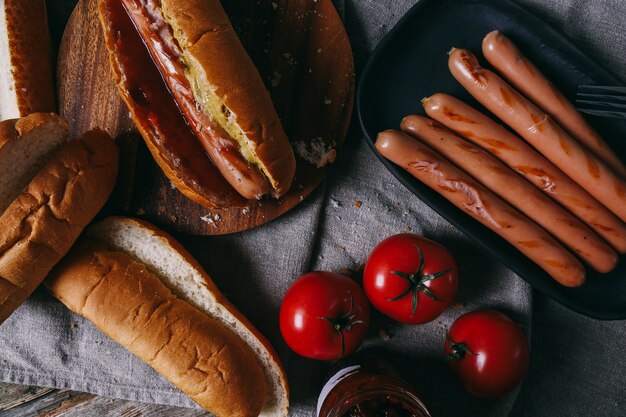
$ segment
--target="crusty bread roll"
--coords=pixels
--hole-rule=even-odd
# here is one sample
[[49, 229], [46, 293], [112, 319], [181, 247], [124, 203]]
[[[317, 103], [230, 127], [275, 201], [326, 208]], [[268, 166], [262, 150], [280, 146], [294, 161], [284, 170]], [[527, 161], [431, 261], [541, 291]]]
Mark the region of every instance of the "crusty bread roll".
[[104, 205], [113, 189], [118, 167], [118, 153], [116, 145], [109, 135], [101, 131], [90, 131], [81, 138], [69, 142], [59, 149], [0, 217], [0, 324], [34, 291], [51, 269], [69, 250], [84, 228]]
[[145, 222], [124, 217], [111, 217], [88, 228], [85, 237], [55, 269], [45, 283], [50, 292], [72, 310], [90, 320], [105, 333], [157, 370], [200, 405], [219, 417], [284, 416], [288, 414], [288, 389], [285, 374], [275, 352], [265, 338], [222, 295], [206, 273], [184, 248], [170, 236]]
[[[209, 169], [199, 173], [202, 164], [198, 160], [210, 157], [222, 178], [230, 185], [228, 191], [235, 190], [246, 199], [258, 199], [266, 195], [281, 197], [291, 188], [296, 166], [294, 154], [260, 74], [243, 47], [219, 1], [215, 0], [162, 1], [134, 0], [99, 0], [99, 11], [112, 69], [121, 96], [128, 106], [137, 126], [155, 159], [168, 177], [184, 195], [205, 206], [222, 208], [232, 206], [232, 199], [218, 187], [206, 186], [206, 182], [220, 182]], [[176, 107], [166, 115], [160, 109], [176, 101]], [[158, 82], [151, 81], [156, 66], [161, 73]], [[145, 44], [137, 48], [138, 29]], [[149, 50], [153, 60], [143, 57]], [[167, 98], [162, 97], [164, 88], [168, 91]], [[182, 126], [177, 118], [186, 121]], [[194, 143], [188, 143], [190, 134]]]
[[54, 149], [66, 140], [68, 133], [68, 125], [62, 118], [52, 113], [35, 113], [20, 119], [11, 119], [0, 122], [0, 167], [11, 167], [11, 169], [5, 169], [0, 175], [0, 215], [4, 212], [11, 202], [19, 195], [34, 176], [45, 164], [52, 154]]
[[0, 120], [22, 117], [35, 112], [54, 112], [56, 108], [53, 82], [51, 45], [48, 28], [45, 0], [0, 0]]

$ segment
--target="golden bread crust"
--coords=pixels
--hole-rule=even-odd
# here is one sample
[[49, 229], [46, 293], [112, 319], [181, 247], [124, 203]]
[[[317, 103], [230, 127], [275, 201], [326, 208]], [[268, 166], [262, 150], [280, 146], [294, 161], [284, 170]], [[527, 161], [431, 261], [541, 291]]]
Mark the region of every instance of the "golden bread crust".
[[41, 169], [53, 154], [55, 149], [66, 140], [69, 130], [67, 123], [59, 116], [53, 113], [34, 113], [19, 119], [11, 119], [0, 122], [0, 166], [13, 166], [11, 170], [5, 170], [0, 177], [0, 216], [7, 208]]
[[25, 1], [21, 0], [6, 0], [4, 4], [6, 19], [12, 72], [15, 82], [15, 88], [20, 116], [25, 116], [35, 112], [56, 112], [56, 103], [52, 70], [52, 62], [51, 43], [48, 29], [46, 9], [44, 0]]
[[18, 119], [11, 119], [0, 121], [0, 151], [5, 144], [17, 140], [32, 130], [36, 129], [40, 126], [53, 123], [59, 126], [66, 131], [69, 132], [69, 128], [66, 121], [55, 113], [33, 113]]
[[109, 222], [125, 222], [130, 224], [134, 223], [138, 227], [142, 227], [150, 230], [153, 235], [165, 239], [170, 247], [184, 257], [186, 261], [194, 268], [203, 274], [204, 285], [212, 294], [218, 303], [220, 304], [239, 321], [255, 336], [272, 358], [273, 361], [280, 374], [281, 386], [289, 398], [289, 390], [286, 373], [279, 357], [272, 345], [263, 334], [258, 331], [245, 315], [240, 312], [221, 292], [208, 274], [196, 259], [186, 250], [184, 246], [175, 239], [169, 234], [148, 222], [140, 219], [117, 216], [110, 216], [98, 224]]
[[0, 323], [6, 319], [12, 312], [41, 282], [52, 268], [69, 250], [84, 228], [104, 205], [113, 189], [118, 167], [118, 152], [115, 143], [106, 133], [92, 130], [79, 139], [67, 143], [60, 149], [0, 217], [0, 282], [5, 281], [2, 286], [8, 293], [0, 293], [0, 299], [5, 299], [7, 303], [0, 313]]
[[255, 355], [240, 338], [222, 324], [178, 298], [141, 263], [134, 261], [128, 254], [108, 250], [105, 243], [85, 238], [54, 271], [46, 282], [48, 289], [70, 309], [90, 320], [105, 333], [162, 374], [200, 405], [219, 417], [258, 417], [267, 397], [267, 388], [261, 367]]
[[16, 123], [19, 119], [9, 119], [0, 122], [0, 150], [7, 144], [14, 141], [19, 139], [19, 135], [15, 127]]
[[62, 127], [64, 130], [69, 132], [69, 127], [66, 121], [58, 115], [54, 113], [34, 113], [16, 120], [14, 126], [19, 136], [23, 136], [30, 131], [35, 129], [45, 124], [54, 123]]
[[120, 26], [114, 14], [121, 5], [107, 0], [100, 0], [98, 4], [100, 20], [107, 48], [109, 52], [109, 60], [112, 73], [121, 98], [127, 105], [135, 123], [153, 157], [166, 176], [183, 195], [197, 203], [210, 208], [221, 208], [235, 206], [246, 206], [245, 200], [234, 191], [221, 176], [204, 152], [200, 143], [195, 137], [191, 138], [194, 143], [183, 143], [177, 148], [165, 135], [159, 123], [167, 123], [172, 117], [183, 117], [171, 114], [166, 115], [169, 120], [160, 120], [152, 121], [145, 117], [144, 104], [131, 93], [130, 89], [138, 87], [131, 84], [133, 80], [125, 72], [129, 53], [125, 48], [125, 44], [119, 42], [120, 37], [126, 37], [124, 31], [128, 29]]
[[253, 151], [259, 165], [270, 180], [277, 196], [281, 196], [289, 190], [294, 176], [296, 164], [291, 146], [278, 117], [271, 98], [255, 65], [246, 51], [233, 28], [219, 0], [188, 0], [183, 2], [175, 0], [162, 0], [161, 4], [164, 17], [172, 27], [174, 34], [193, 67], [193, 75], [203, 90], [212, 90], [235, 118], [235, 122], [254, 146]]

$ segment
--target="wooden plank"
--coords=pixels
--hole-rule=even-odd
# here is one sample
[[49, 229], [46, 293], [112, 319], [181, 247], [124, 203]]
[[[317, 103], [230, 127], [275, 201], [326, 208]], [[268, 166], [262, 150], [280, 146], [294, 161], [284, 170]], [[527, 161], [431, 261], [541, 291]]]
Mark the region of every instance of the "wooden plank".
[[54, 389], [48, 388], [33, 387], [1, 383], [0, 384], [0, 410], [9, 410], [25, 403], [33, 401], [50, 392], [54, 391]]
[[29, 387], [4, 383], [0, 383], [0, 416], [5, 417], [107, 417], [169, 417], [173, 416], [182, 417], [207, 417], [211, 414], [201, 410], [173, 407], [106, 398], [86, 393], [82, 393], [66, 390], [58, 390], [47, 388]]

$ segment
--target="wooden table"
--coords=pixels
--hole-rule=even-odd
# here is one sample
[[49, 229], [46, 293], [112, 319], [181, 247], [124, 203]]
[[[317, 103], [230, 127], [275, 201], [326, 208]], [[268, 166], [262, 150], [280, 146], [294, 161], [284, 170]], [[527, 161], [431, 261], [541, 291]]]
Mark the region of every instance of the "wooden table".
[[[101, 397], [95, 395], [64, 390], [0, 383], [0, 417], [54, 417], [58, 416], [71, 417], [82, 417], [105, 416], [109, 417], [166, 416], [189, 417], [208, 416], [208, 413], [201, 411], [118, 400]], [[49, 19], [53, 47], [57, 50], [67, 21], [78, 0], [47, 0]]]
[[101, 397], [91, 394], [55, 389], [23, 386], [4, 383], [0, 383], [0, 416], [5, 417], [93, 417], [97, 416], [118, 417], [189, 417], [210, 416], [207, 412], [196, 410], [171, 407], [112, 399]]

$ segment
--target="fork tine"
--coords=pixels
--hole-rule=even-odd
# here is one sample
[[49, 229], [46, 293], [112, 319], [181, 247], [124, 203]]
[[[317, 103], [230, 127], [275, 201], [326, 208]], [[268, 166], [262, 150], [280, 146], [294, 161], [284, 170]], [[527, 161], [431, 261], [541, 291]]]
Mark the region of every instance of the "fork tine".
[[601, 86], [585, 85], [581, 85], [580, 87], [579, 85], [579, 90], [584, 90], [588, 91], [593, 90], [598, 91], [602, 91], [618, 93], [626, 93], [626, 87], [620, 86]]
[[577, 103], [584, 104], [589, 104], [591, 105], [609, 107], [615, 109], [626, 109], [626, 104], [613, 103], [609, 102], [602, 102], [591, 100], [576, 100]]
[[595, 116], [620, 119], [626, 119], [626, 104], [621, 104], [626, 102], [626, 87], [622, 86], [608, 86], [586, 85], [578, 86], [576, 106], [585, 105], [592, 108], [577, 108], [581, 112]]
[[611, 118], [620, 119], [626, 120], [626, 113], [617, 111], [600, 110], [586, 109], [581, 109], [579, 108], [578, 110], [583, 113], [589, 114], [595, 116]]
[[577, 93], [577, 97], [581, 98], [585, 98], [601, 100], [609, 100], [622, 101], [626, 101], [626, 95], [622, 96], [615, 95], [599, 94], [579, 93], [581, 92]]

